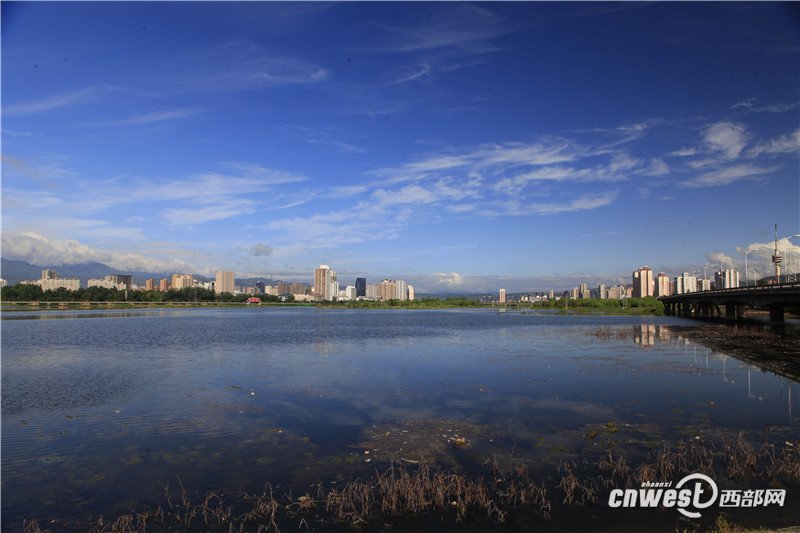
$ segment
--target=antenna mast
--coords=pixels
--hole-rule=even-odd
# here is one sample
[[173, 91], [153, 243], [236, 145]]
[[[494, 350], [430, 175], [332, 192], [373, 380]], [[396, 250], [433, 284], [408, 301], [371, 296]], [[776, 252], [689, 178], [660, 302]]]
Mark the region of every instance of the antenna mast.
[[775, 234], [774, 249], [774, 253], [772, 257], [772, 261], [775, 266], [775, 275], [779, 284], [780, 282], [781, 269], [780, 264], [783, 259], [778, 250], [778, 237], [777, 224], [775, 224]]

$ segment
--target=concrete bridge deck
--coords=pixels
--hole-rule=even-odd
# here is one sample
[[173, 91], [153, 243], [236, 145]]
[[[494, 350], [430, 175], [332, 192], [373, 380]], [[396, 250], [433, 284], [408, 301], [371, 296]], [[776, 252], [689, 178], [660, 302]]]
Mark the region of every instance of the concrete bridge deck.
[[[795, 306], [800, 307], [800, 283], [786, 283], [773, 285], [746, 287], [688, 293], [658, 298], [664, 303], [666, 315], [690, 318], [707, 318], [723, 316], [734, 319], [742, 318], [746, 307], [764, 309], [768, 309], [770, 314], [770, 323], [777, 324], [783, 323], [785, 307]], [[724, 316], [722, 312], [723, 306], [725, 310]]]

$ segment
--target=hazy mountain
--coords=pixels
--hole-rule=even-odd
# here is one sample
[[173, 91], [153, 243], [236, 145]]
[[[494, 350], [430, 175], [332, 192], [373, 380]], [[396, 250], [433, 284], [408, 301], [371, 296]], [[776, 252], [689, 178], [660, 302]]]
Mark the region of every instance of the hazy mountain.
[[0, 276], [7, 281], [9, 285], [14, 285], [23, 280], [33, 280], [41, 278], [42, 269], [53, 268], [61, 278], [69, 278], [76, 277], [80, 279], [84, 288], [88, 279], [94, 279], [113, 274], [126, 274], [133, 275], [135, 284], [143, 284], [144, 280], [148, 278], [159, 279], [172, 276], [171, 274], [133, 271], [121, 271], [99, 262], [95, 262], [73, 265], [62, 265], [58, 266], [50, 265], [33, 265], [23, 261], [2, 259], [0, 261]]

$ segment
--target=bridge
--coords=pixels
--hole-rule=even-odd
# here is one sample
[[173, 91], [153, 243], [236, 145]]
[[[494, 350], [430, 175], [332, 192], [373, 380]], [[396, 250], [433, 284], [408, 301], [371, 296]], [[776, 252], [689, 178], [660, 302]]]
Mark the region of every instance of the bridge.
[[769, 309], [770, 324], [782, 324], [784, 320], [784, 309], [788, 306], [800, 307], [800, 283], [785, 283], [781, 284], [726, 289], [688, 293], [663, 297], [659, 298], [665, 305], [665, 314], [669, 316], [679, 316], [687, 318], [702, 318], [723, 317], [734, 319], [743, 318], [746, 307], [764, 309]]

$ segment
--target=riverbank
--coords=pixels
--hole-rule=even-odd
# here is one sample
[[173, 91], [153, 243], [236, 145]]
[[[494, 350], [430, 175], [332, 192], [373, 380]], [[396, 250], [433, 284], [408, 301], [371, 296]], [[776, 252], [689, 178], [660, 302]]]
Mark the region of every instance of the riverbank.
[[0, 304], [0, 312], [21, 311], [95, 310], [112, 309], [226, 308], [259, 307], [317, 307], [329, 309], [395, 309], [399, 310], [448, 309], [482, 309], [513, 313], [530, 314], [590, 315], [631, 316], [662, 316], [660, 309], [647, 307], [605, 308], [587, 307], [548, 308], [519, 305], [502, 305], [465, 300], [431, 300], [413, 302], [403, 302], [396, 300], [385, 302], [366, 301], [354, 302], [263, 302], [259, 304], [248, 304], [240, 302], [137, 302], [103, 301], [97, 302], [75, 301], [41, 301], [19, 302], [5, 301]]

